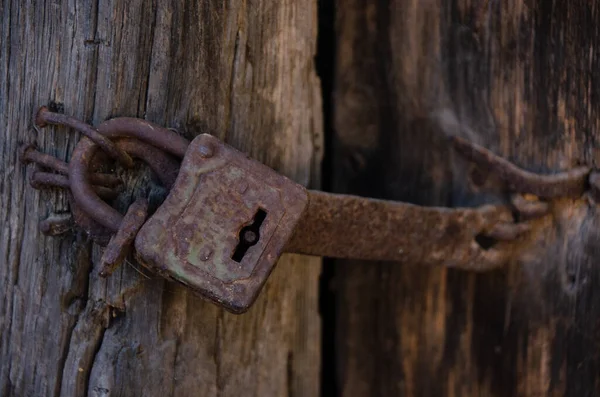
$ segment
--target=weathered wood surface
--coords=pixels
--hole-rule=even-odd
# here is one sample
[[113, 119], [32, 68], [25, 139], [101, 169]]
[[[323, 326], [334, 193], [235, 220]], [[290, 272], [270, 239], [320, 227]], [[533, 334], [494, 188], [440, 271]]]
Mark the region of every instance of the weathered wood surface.
[[[446, 136], [455, 134], [472, 139], [532, 171], [549, 172], [581, 164], [596, 165], [598, 153], [600, 96], [597, 74], [600, 69], [600, 1], [492, 1], [351, 0], [337, 2], [337, 55], [335, 101], [335, 190], [429, 205], [469, 205], [493, 200], [495, 196], [475, 191], [467, 182], [466, 166], [448, 149]], [[336, 327], [337, 383], [341, 396], [595, 396], [600, 394], [600, 291], [600, 255], [595, 206], [577, 200], [556, 205], [553, 215], [544, 222], [546, 242], [521, 260], [493, 273], [478, 275], [436, 268], [350, 262], [337, 263], [334, 278], [337, 315]]]
[[36, 141], [42, 151], [68, 159], [78, 135], [61, 127], [34, 132], [31, 118], [36, 107], [50, 103], [67, 113], [97, 124], [112, 116], [137, 116], [176, 129], [189, 138], [203, 132], [213, 134], [307, 186], [318, 183], [322, 138], [320, 92], [313, 61], [316, 45], [316, 5], [314, 1], [211, 1], [153, 2], [135, 0], [123, 2], [103, 1], [0, 1], [0, 217], [0, 396], [163, 396], [316, 395], [319, 383], [320, 341], [317, 290], [320, 260], [290, 255], [281, 260], [254, 307], [244, 316], [231, 315], [188, 293], [184, 288], [139, 274], [132, 266], [124, 266], [105, 282], [97, 277], [100, 249], [75, 233], [59, 238], [43, 238], [37, 223], [52, 212], [66, 211], [69, 207], [63, 191], [35, 192], [26, 182], [33, 169], [18, 164], [16, 150], [21, 143]]

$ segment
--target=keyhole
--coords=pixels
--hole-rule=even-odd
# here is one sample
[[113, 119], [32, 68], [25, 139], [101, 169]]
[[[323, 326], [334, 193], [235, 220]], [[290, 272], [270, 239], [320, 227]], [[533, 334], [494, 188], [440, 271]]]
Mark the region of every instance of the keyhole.
[[263, 209], [259, 209], [254, 216], [252, 224], [244, 227], [240, 230], [239, 237], [239, 242], [231, 258], [236, 262], [241, 262], [249, 248], [257, 244], [260, 238], [260, 228], [266, 217], [267, 213]]

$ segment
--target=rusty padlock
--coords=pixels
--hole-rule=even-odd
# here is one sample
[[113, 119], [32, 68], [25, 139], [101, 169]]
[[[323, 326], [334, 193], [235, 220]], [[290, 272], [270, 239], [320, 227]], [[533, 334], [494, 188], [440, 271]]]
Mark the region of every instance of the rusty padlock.
[[278, 260], [304, 212], [308, 202], [308, 195], [305, 188], [227, 145], [212, 136], [204, 134], [194, 139], [187, 150], [174, 186], [165, 201], [140, 229], [135, 241], [136, 257], [143, 265], [164, 276], [182, 283], [211, 300], [234, 312], [244, 312], [252, 303]]
[[[547, 203], [515, 200], [510, 205], [486, 205], [475, 208], [424, 207], [405, 203], [309, 190], [210, 135], [199, 135], [191, 143], [169, 130], [140, 119], [120, 118], [105, 121], [96, 129], [75, 119], [41, 108], [35, 122], [41, 127], [47, 124], [68, 125], [88, 135], [79, 142], [68, 166], [26, 149], [21, 157], [66, 175], [59, 183], [46, 183], [70, 188], [75, 222], [98, 241], [106, 243], [103, 237], [110, 237], [103, 259], [103, 272], [121, 262], [133, 241], [138, 262], [160, 275], [183, 284], [202, 296], [235, 313], [242, 313], [251, 306], [282, 253], [286, 252], [332, 257], [448, 266], [482, 272], [501, 266], [515, 257], [521, 245], [518, 237], [529, 230], [529, 224], [515, 221], [515, 213], [525, 214], [521, 219], [542, 216], [548, 212]], [[96, 152], [100, 148], [116, 159], [124, 159], [124, 165], [132, 164], [130, 155], [147, 161], [170, 192], [154, 214], [146, 219], [147, 204], [144, 198], [135, 202], [124, 217], [97, 196], [106, 177], [88, 170]], [[521, 170], [483, 148], [460, 139], [454, 139], [453, 143], [462, 154], [511, 182], [519, 181], [518, 186], [507, 185], [519, 193], [538, 193], [549, 199], [563, 195], [583, 194], [590, 170], [585, 167], [551, 176], [541, 176]], [[165, 152], [183, 159], [181, 167]], [[37, 189], [45, 178], [37, 178]], [[481, 236], [489, 240], [484, 246], [481, 242]], [[47, 224], [48, 231], [58, 229]]]

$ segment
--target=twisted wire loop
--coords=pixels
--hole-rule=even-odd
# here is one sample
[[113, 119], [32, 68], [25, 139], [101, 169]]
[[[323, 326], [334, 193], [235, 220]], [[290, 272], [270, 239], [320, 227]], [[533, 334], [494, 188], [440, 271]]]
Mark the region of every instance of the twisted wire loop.
[[171, 190], [179, 171], [180, 162], [190, 142], [171, 130], [140, 119], [125, 117], [106, 120], [97, 129], [81, 120], [62, 114], [52, 112], [43, 105], [36, 114], [35, 123], [40, 129], [49, 124], [67, 126], [84, 134], [76, 146], [69, 163], [38, 151], [34, 145], [28, 144], [21, 146], [19, 156], [23, 164], [33, 163], [46, 170], [37, 170], [31, 175], [30, 183], [33, 188], [40, 189], [55, 187], [67, 189], [72, 214], [53, 215], [39, 223], [42, 231], [46, 235], [61, 234], [71, 229], [74, 224], [100, 245], [106, 247], [102, 258], [100, 276], [105, 277], [111, 274], [124, 260], [129, 251], [137, 233], [148, 216], [148, 200], [144, 198], [137, 199], [128, 209], [124, 216], [106, 202], [118, 196], [122, 181], [114, 175], [90, 171], [97, 163], [99, 149], [128, 168], [133, 167], [133, 159], [140, 159], [148, 165], [166, 190]]

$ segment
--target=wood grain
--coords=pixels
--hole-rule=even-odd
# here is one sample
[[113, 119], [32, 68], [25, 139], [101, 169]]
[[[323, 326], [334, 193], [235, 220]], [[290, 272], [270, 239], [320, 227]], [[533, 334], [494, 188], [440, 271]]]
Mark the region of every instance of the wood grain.
[[[234, 316], [188, 293], [184, 288], [135, 271], [136, 264], [123, 267], [105, 281], [97, 277], [100, 249], [75, 232], [60, 238], [44, 238], [36, 225], [50, 213], [69, 210], [65, 194], [60, 191], [35, 192], [26, 182], [33, 169], [18, 164], [16, 150], [21, 143], [36, 141], [41, 150], [67, 160], [79, 136], [63, 128], [50, 128], [35, 133], [31, 119], [35, 109], [44, 104], [95, 124], [116, 116], [140, 117], [175, 129], [190, 139], [201, 132], [213, 134], [302, 184], [315, 186], [319, 180], [322, 133], [320, 90], [313, 63], [316, 46], [316, 5], [314, 1], [183, 1], [179, 2], [111, 1], [0, 1], [0, 218], [0, 396], [76, 396], [165, 396], [184, 395], [219, 396], [314, 396], [319, 386], [320, 328], [316, 301], [320, 260], [290, 255], [281, 260], [254, 307], [244, 316]], [[142, 177], [125, 176], [133, 192], [149, 181], [147, 173]], [[123, 208], [131, 199], [129, 195], [118, 201]]]
[[[448, 149], [448, 135], [459, 135], [487, 147], [531, 171], [552, 172], [583, 164], [594, 165], [598, 162], [599, 117], [599, 89], [596, 73], [600, 64], [599, 1], [390, 0], [376, 1], [337, 1], [337, 55], [335, 101], [334, 190], [428, 205], [472, 205], [505, 200], [498, 192], [476, 191], [468, 181], [468, 167]], [[599, 301], [598, 285], [600, 281], [597, 206], [580, 200], [553, 202], [553, 214], [540, 225], [544, 238], [538, 241], [529, 254], [499, 271], [482, 275], [436, 268], [338, 261], [335, 273], [337, 319], [336, 337], [338, 388], [343, 396], [591, 396], [600, 394]]]

